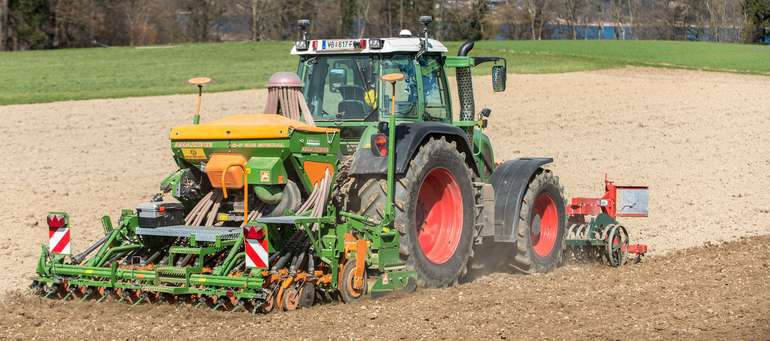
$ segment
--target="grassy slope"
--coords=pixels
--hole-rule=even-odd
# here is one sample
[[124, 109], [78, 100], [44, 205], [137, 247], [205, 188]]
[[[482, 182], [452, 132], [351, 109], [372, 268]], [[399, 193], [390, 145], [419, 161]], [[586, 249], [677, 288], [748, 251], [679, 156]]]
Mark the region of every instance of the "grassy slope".
[[[173, 47], [138, 48], [80, 49], [0, 53], [0, 105], [68, 100], [169, 94], [193, 92], [193, 88], [185, 83], [187, 78], [204, 75], [214, 77], [217, 82], [208, 88], [212, 92], [263, 87], [269, 75], [276, 71], [295, 70], [297, 58], [288, 55], [289, 42], [267, 42], [255, 43], [238, 43], [182, 45]], [[477, 43], [473, 53], [477, 55], [503, 55], [509, 60], [509, 72], [522, 73], [550, 73], [589, 70], [627, 65], [644, 65], [691, 68], [763, 74], [770, 74], [770, 48], [765, 46], [679, 42], [639, 41], [485, 41]], [[450, 52], [454, 52], [459, 43], [449, 43]], [[489, 67], [481, 67], [477, 74], [488, 73]]]
[[657, 66], [685, 68], [770, 75], [770, 47], [761, 45], [727, 44], [700, 42], [658, 41], [485, 41], [479, 46], [492, 51], [502, 51], [517, 56], [525, 55], [534, 56], [557, 56], [561, 58], [573, 58], [589, 60], [600, 65], [604, 63], [612, 64]]
[[270, 75], [277, 70], [296, 70], [296, 58], [285, 56], [292, 43], [280, 42], [268, 42], [259, 44], [243, 43], [183, 45], [175, 47], [137, 48], [81, 49], [0, 53], [0, 74], [3, 80], [0, 84], [0, 104], [47, 102], [73, 99], [104, 98], [167, 94], [193, 92], [194, 88], [186, 83], [187, 79], [197, 76], [210, 76], [217, 81], [208, 88], [212, 91], [222, 91], [262, 87]]

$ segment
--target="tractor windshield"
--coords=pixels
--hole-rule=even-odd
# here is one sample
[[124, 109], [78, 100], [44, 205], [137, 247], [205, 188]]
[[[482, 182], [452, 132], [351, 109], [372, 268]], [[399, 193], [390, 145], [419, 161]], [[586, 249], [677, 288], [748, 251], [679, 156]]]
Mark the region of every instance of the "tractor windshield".
[[[402, 115], [413, 115], [417, 95], [413, 60], [407, 56], [388, 56], [383, 58], [379, 55], [327, 55], [304, 58], [300, 66], [304, 68], [303, 77], [304, 95], [314, 119], [318, 121], [332, 121], [338, 119], [346, 120], [375, 121], [379, 119], [379, 109], [383, 108], [386, 115], [390, 108], [390, 85], [386, 88], [382, 87], [380, 76], [385, 73], [400, 72], [406, 76], [406, 81], [397, 83], [396, 101], [398, 113]], [[380, 91], [384, 91], [384, 96], [380, 96]]]

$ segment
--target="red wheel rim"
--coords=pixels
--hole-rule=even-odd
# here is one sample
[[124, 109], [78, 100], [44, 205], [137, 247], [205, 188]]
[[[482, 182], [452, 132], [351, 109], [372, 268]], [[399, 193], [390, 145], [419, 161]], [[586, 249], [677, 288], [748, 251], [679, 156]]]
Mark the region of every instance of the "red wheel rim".
[[427, 259], [434, 264], [442, 264], [448, 261], [455, 253], [462, 235], [463, 220], [463, 203], [460, 188], [454, 176], [449, 170], [442, 168], [437, 168], [430, 171], [425, 178], [419, 190], [416, 215], [417, 231], [417, 236], [420, 248]]
[[546, 192], [542, 192], [538, 196], [535, 202], [530, 223], [530, 233], [533, 252], [541, 257], [546, 257], [550, 255], [555, 247], [558, 233], [558, 211], [555, 203], [551, 196]]

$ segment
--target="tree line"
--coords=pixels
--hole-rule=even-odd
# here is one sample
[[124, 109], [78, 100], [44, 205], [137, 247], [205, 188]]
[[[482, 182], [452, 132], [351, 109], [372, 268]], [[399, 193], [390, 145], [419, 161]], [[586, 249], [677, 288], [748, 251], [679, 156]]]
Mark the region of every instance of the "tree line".
[[232, 40], [283, 40], [296, 38], [296, 19], [312, 18], [311, 35], [318, 37], [340, 38], [372, 36], [384, 37], [397, 35], [400, 29], [422, 30], [416, 19], [421, 15], [432, 15], [435, 19], [430, 31], [438, 38], [446, 40], [484, 39], [654, 39], [758, 42], [766, 38], [770, 30], [770, 0], [0, 0], [0, 50], [17, 50], [79, 47], [141, 45]]

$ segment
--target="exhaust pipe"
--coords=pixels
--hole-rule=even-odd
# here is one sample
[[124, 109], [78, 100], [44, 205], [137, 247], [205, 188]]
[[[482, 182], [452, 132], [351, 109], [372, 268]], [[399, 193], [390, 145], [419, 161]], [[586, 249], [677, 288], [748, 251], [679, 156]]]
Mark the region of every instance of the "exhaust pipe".
[[467, 56], [470, 51], [474, 48], [475, 42], [474, 40], [470, 40], [466, 41], [459, 47], [457, 56]]
[[[475, 107], [473, 90], [471, 66], [467, 67], [460, 67], [456, 68], [456, 77], [460, 107], [460, 120], [467, 121], [471, 121], [475, 120]], [[458, 50], [458, 56], [467, 56], [469, 52], [473, 49], [475, 42], [472, 40], [468, 40], [461, 45]]]

